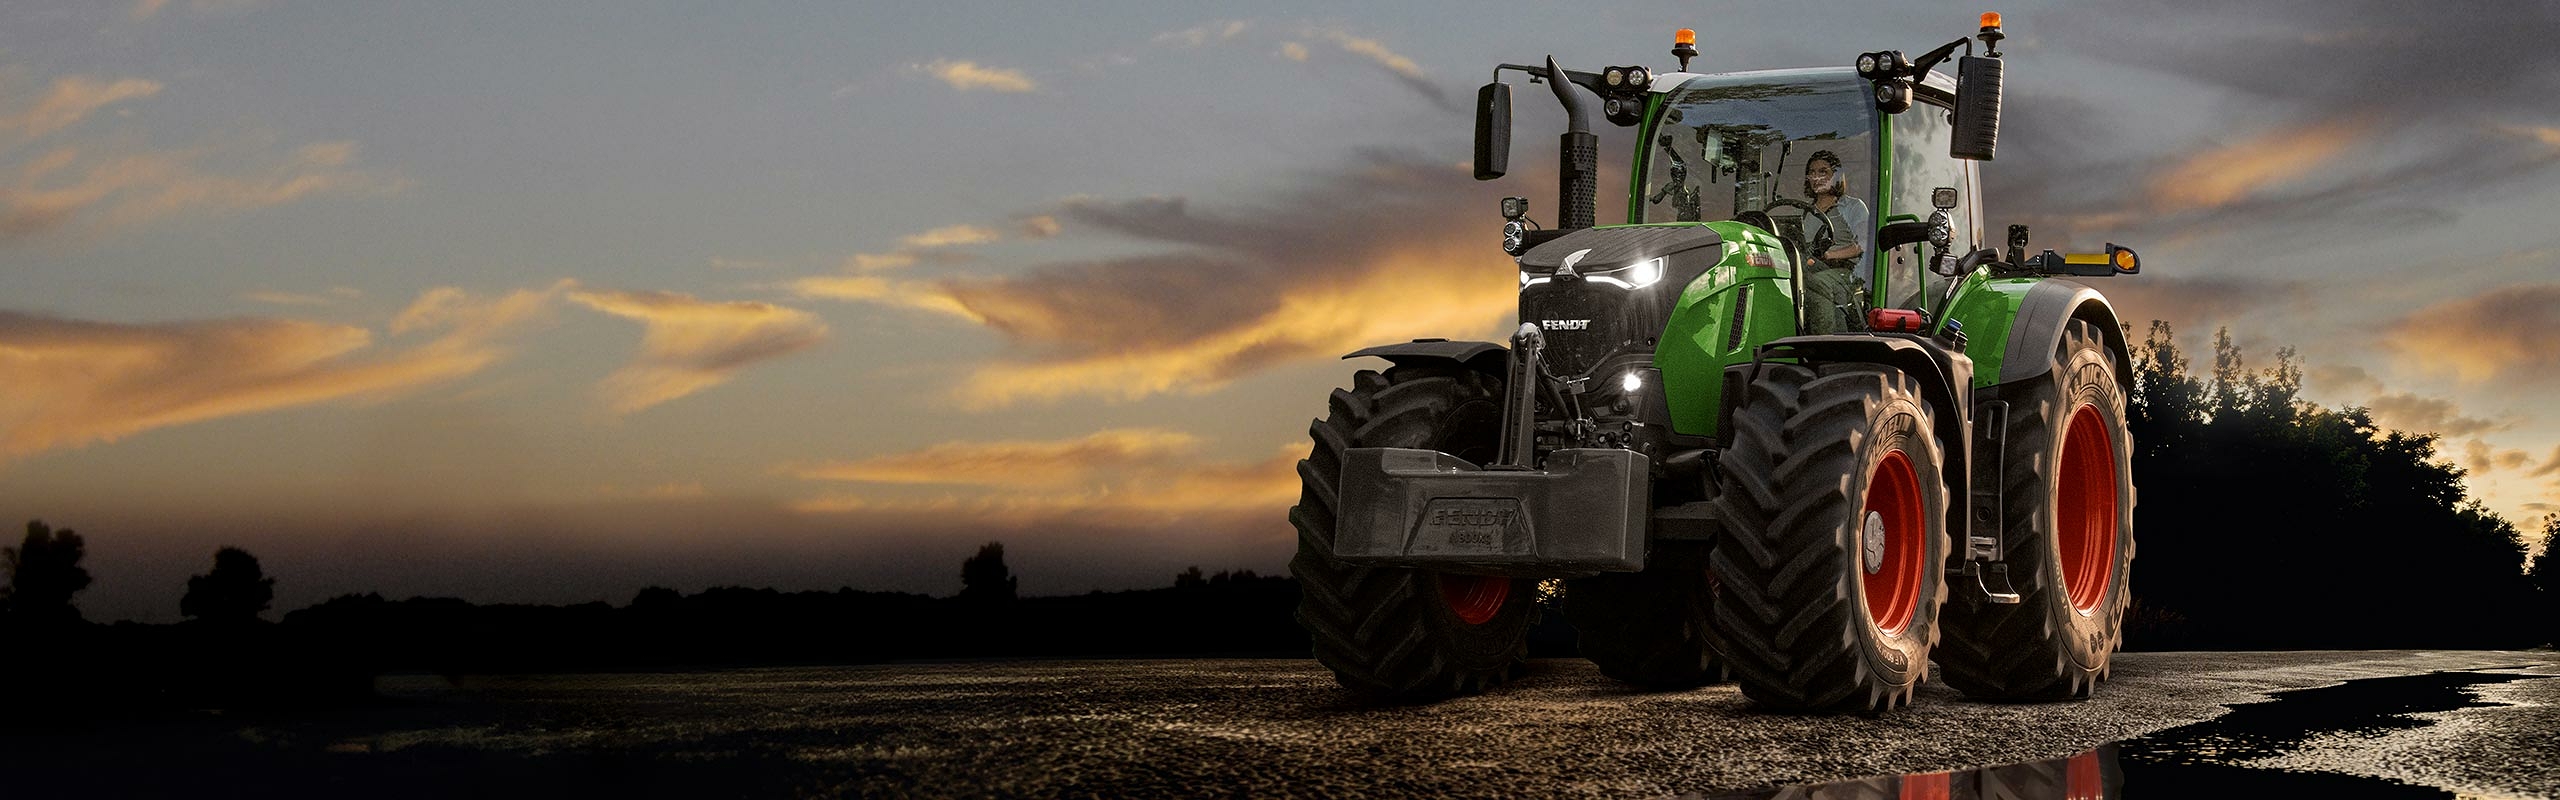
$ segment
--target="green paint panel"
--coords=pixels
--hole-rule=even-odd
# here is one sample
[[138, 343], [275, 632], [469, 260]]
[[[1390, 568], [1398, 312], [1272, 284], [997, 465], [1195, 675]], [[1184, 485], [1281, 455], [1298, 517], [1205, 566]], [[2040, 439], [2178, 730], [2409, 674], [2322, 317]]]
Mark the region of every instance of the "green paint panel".
[[1974, 383], [1977, 388], [1997, 384], [2010, 331], [2026, 293], [2043, 279], [2030, 277], [1991, 279], [1987, 269], [1977, 269], [1973, 274], [1968, 275], [1950, 307], [1946, 318], [1960, 322], [1967, 337], [1966, 353], [1975, 362]]
[[[1795, 310], [1787, 269], [1749, 266], [1750, 256], [1757, 254], [1773, 265], [1786, 263], [1779, 239], [1743, 222], [1722, 221], [1697, 224], [1713, 228], [1725, 241], [1719, 262], [1682, 290], [1657, 346], [1655, 366], [1661, 370], [1674, 431], [1684, 435], [1715, 436], [1722, 400], [1724, 368], [1735, 363], [1748, 363], [1757, 345], [1795, 334]], [[1739, 341], [1732, 346], [1735, 306], [1747, 294], [1749, 298], [1742, 308], [1744, 329]]]

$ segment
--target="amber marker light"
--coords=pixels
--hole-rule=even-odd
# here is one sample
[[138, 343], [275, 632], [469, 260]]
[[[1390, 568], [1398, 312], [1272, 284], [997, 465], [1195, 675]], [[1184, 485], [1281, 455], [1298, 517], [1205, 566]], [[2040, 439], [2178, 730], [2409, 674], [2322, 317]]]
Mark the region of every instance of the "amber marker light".
[[[1692, 29], [1683, 28], [1675, 31], [1675, 45], [1695, 45], [1696, 32]], [[1992, 21], [1996, 25], [1996, 14], [1988, 14], [1985, 18]]]
[[2001, 28], [2002, 24], [2001, 15], [1997, 12], [1984, 12], [1980, 18], [1980, 27], [1985, 30], [1996, 30]]
[[2137, 260], [2133, 251], [2125, 249], [2118, 249], [2114, 256], [2115, 267], [2121, 272], [2135, 272]]

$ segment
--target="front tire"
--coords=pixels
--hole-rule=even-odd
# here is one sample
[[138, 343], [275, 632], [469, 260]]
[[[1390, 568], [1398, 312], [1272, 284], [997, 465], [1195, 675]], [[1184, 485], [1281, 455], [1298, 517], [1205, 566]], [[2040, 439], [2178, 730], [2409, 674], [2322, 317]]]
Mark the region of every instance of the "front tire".
[[1412, 701], [1475, 693], [1509, 680], [1526, 659], [1526, 632], [1537, 619], [1535, 581], [1344, 564], [1332, 556], [1344, 451], [1354, 447], [1389, 447], [1439, 450], [1479, 464], [1489, 462], [1497, 449], [1502, 408], [1500, 379], [1455, 366], [1419, 365], [1356, 373], [1351, 389], [1332, 392], [1328, 416], [1311, 424], [1312, 451], [1299, 466], [1303, 497], [1289, 513], [1300, 543], [1290, 568], [1300, 584], [1301, 601], [1295, 616], [1311, 638], [1315, 655], [1347, 689], [1373, 698]]
[[1863, 364], [1804, 366], [1765, 364], [1734, 417], [1734, 443], [1721, 461], [1724, 531], [1713, 552], [1715, 620], [1708, 631], [1748, 697], [1774, 710], [1875, 711], [1906, 705], [1927, 672], [1937, 613], [1944, 597], [1946, 495], [1931, 410], [1912, 378], [1892, 368]]
[[1950, 643], [1938, 655], [1948, 684], [1975, 698], [2008, 702], [2088, 698], [2110, 669], [2112, 654], [2121, 646], [2123, 613], [2129, 604], [2129, 571], [2134, 549], [2131, 443], [2125, 420], [2125, 395], [2117, 379], [2116, 360], [2093, 323], [2074, 319], [2054, 353], [2051, 373], [2026, 383], [2011, 404], [2002, 475], [2005, 561], [2020, 603], [1996, 605], [1967, 592], [1947, 610]]

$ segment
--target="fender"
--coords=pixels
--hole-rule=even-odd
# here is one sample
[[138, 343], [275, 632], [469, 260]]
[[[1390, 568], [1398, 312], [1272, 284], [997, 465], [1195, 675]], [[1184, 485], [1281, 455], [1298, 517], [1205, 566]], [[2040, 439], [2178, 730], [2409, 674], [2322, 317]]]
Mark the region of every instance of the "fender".
[[1363, 357], [1378, 357], [1386, 359], [1398, 367], [1434, 363], [1448, 363], [1496, 376], [1504, 376], [1509, 360], [1508, 349], [1499, 344], [1479, 341], [1452, 341], [1444, 339], [1426, 338], [1403, 343], [1373, 346], [1344, 355], [1343, 359]]
[[2022, 297], [2002, 355], [1998, 384], [2007, 384], [2042, 376], [2052, 368], [2051, 354], [2058, 347], [2070, 320], [2086, 319], [2098, 327], [2105, 344], [2115, 352], [2118, 384], [2130, 391], [2134, 381], [2125, 334], [2112, 307], [2097, 290], [2072, 281], [2047, 278], [2030, 287]]
[[1802, 335], [1777, 340], [1760, 348], [1759, 358], [1797, 358], [1809, 366], [1818, 363], [1872, 363], [1894, 367], [1918, 381], [1924, 399], [1934, 407], [1933, 426], [1945, 459], [1940, 468], [1948, 493], [1945, 528], [1954, 543], [1970, 542], [1969, 498], [1972, 490], [1972, 360], [1961, 352], [1950, 350], [1914, 336], [1863, 334]]

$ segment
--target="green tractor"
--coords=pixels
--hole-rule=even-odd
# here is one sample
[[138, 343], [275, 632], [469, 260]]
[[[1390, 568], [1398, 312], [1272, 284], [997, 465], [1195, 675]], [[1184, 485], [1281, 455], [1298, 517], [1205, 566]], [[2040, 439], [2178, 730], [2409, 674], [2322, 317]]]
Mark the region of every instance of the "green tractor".
[[[1977, 166], [1995, 151], [2002, 70], [1998, 15], [1985, 15], [1980, 32], [1911, 59], [1894, 50], [1860, 55], [1853, 67], [1692, 75], [1693, 33], [1679, 32], [1679, 73], [1503, 64], [1479, 95], [1475, 176], [1502, 177], [1509, 152], [1510, 71], [1547, 85], [1565, 108], [1558, 225], [1538, 227], [1522, 197], [1504, 199], [1504, 248], [1519, 265], [1519, 326], [1508, 344], [1425, 339], [1348, 354], [1386, 359], [1386, 371], [1359, 371], [1314, 426], [1295, 523], [1301, 620], [1319, 660], [1358, 693], [1407, 700], [1477, 692], [1518, 674], [1543, 584], [1559, 578], [1581, 651], [1611, 678], [1649, 687], [1689, 687], [1732, 677], [1757, 704], [1790, 711], [1867, 711], [1906, 705], [1934, 659], [1948, 684], [1979, 699], [2036, 700], [2086, 698], [2118, 649], [2134, 540], [2126, 391], [2132, 379], [2122, 327], [2098, 291], [2066, 279], [2138, 273], [2136, 253], [2111, 244], [2100, 254], [2027, 253], [2027, 229], [2011, 225], [2003, 248], [1984, 247]], [[1597, 139], [1588, 128], [1593, 98], [1607, 121], [1639, 129], [1624, 226], [1594, 226]]]

